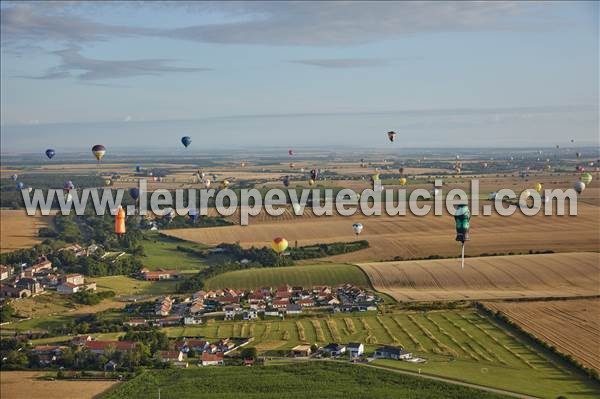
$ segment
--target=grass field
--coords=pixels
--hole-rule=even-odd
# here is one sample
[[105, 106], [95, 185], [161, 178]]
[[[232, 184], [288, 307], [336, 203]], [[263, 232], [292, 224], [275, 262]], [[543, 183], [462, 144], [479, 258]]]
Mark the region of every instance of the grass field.
[[[352, 223], [359, 222], [365, 226], [360, 238], [369, 241], [370, 247], [360, 251], [334, 256], [327, 259], [337, 262], [362, 262], [392, 260], [396, 257], [404, 259], [421, 258], [433, 255], [446, 256], [459, 256], [460, 247], [455, 240], [455, 226], [453, 218], [445, 212], [443, 216], [435, 216], [432, 212], [426, 216], [420, 217], [409, 213], [405, 216], [387, 216], [383, 210], [384, 215], [367, 217], [359, 214], [350, 217], [332, 216], [315, 217], [311, 212], [302, 217], [293, 216], [288, 212], [288, 217], [276, 218], [264, 216], [264, 221], [252, 222], [247, 226], [228, 226], [211, 228], [181, 229], [167, 230], [165, 234], [208, 245], [214, 245], [224, 242], [238, 242], [245, 247], [258, 247], [269, 246], [273, 237], [284, 236], [291, 244], [305, 245], [340, 241], [347, 242], [357, 239], [353, 234]], [[577, 216], [545, 216], [541, 214], [529, 218], [518, 212], [507, 218], [494, 213], [490, 216], [474, 216], [471, 221], [471, 240], [466, 246], [466, 255], [477, 256], [483, 253], [527, 253], [531, 250], [536, 251], [552, 250], [556, 252], [593, 251], [600, 247], [600, 230], [598, 226], [598, 206], [579, 203]]]
[[400, 301], [456, 300], [461, 299], [473, 300], [478, 299], [540, 297], [559, 297], [597, 295], [600, 282], [600, 253], [572, 253], [472, 258], [466, 260], [463, 270], [456, 259], [376, 263], [360, 264], [376, 289], [389, 295]]
[[173, 238], [155, 233], [156, 234], [147, 234], [145, 239], [142, 243], [146, 257], [142, 258], [144, 265], [151, 270], [155, 270], [161, 268], [169, 270], [198, 270], [206, 267], [202, 260], [192, 255], [177, 249], [177, 246], [200, 250], [204, 248], [202, 245]]
[[263, 287], [276, 287], [283, 284], [296, 285], [306, 287], [310, 287], [314, 285], [334, 285], [348, 283], [365, 287], [369, 285], [368, 280], [365, 275], [360, 269], [353, 265], [339, 264], [320, 264], [318, 265], [303, 265], [287, 267], [271, 268], [256, 268], [230, 272], [225, 273], [208, 279], [205, 283], [205, 287], [209, 289], [225, 288], [226, 287], [240, 289], [253, 289]]
[[[369, 351], [382, 344], [399, 345], [427, 359], [427, 363], [419, 365], [402, 362], [391, 362], [391, 365], [416, 371], [420, 368], [426, 373], [460, 379], [469, 382], [551, 398], [567, 393], [569, 398], [590, 398], [594, 395], [584, 393], [594, 388], [599, 395], [600, 391], [587, 383], [585, 377], [568, 370], [540, 353], [539, 348], [533, 348], [515, 335], [496, 326], [486, 318], [471, 310], [454, 310], [423, 313], [408, 312], [377, 315], [373, 313], [347, 314], [324, 317], [289, 318], [285, 320], [268, 320], [252, 322], [215, 322], [196, 327], [174, 327], [166, 330], [170, 336], [204, 336], [211, 339], [233, 336], [255, 337], [253, 344], [259, 351], [270, 353], [275, 350], [285, 351], [302, 342], [325, 344], [329, 342], [364, 342]], [[498, 377], [489, 380], [490, 374]]]
[[153, 370], [121, 385], [104, 395], [103, 399], [130, 399], [155, 397], [160, 387], [162, 399], [187, 399], [195, 398], [236, 399], [242, 397], [252, 399], [281, 399], [302, 397], [351, 399], [356, 398], [400, 398], [407, 399], [428, 398], [432, 399], [473, 398], [484, 399], [503, 398], [503, 396], [435, 381], [427, 381], [414, 377], [395, 374], [391, 372], [346, 364], [336, 364], [324, 362], [306, 362], [295, 364], [246, 368], [241, 367], [219, 368], [193, 368], [185, 370]]
[[95, 397], [115, 385], [116, 381], [65, 381], [61, 380], [49, 381], [38, 379], [46, 373], [35, 371], [9, 371], [11, 372], [3, 371], [0, 374], [0, 396], [4, 399], [38, 398], [53, 399], [89, 399]]
[[97, 277], [92, 279], [97, 283], [97, 288], [100, 290], [110, 290], [114, 291], [116, 295], [146, 295], [153, 296], [166, 294], [175, 292], [176, 285], [176, 281], [145, 281], [136, 279], [126, 276], [117, 276]]
[[43, 227], [47, 226], [51, 217], [49, 216], [27, 216], [24, 210], [12, 210], [2, 209], [0, 212], [0, 252], [10, 252], [18, 249], [29, 248], [42, 241], [38, 237], [38, 230]]
[[540, 339], [557, 348], [561, 352], [572, 356], [584, 365], [600, 371], [600, 299], [532, 302], [505, 302], [483, 303], [487, 308], [493, 311], [500, 311], [511, 319], [527, 332], [531, 333]]

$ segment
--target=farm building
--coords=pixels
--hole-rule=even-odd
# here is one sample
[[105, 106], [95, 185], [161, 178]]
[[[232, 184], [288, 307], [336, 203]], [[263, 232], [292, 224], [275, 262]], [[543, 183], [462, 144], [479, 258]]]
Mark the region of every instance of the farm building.
[[327, 353], [331, 356], [334, 357], [339, 356], [345, 353], [346, 351], [346, 346], [339, 344], [335, 343], [331, 343], [326, 346], [320, 349], [325, 353]]
[[399, 360], [407, 360], [412, 358], [412, 353], [408, 352], [403, 349], [390, 346], [384, 346], [377, 349], [374, 353], [374, 357], [377, 358]]
[[295, 357], [306, 357], [310, 356], [312, 352], [311, 347], [311, 346], [306, 344], [302, 344], [296, 346], [292, 348], [290, 352], [290, 356]]
[[201, 366], [216, 366], [223, 365], [224, 363], [223, 356], [224, 355], [220, 353], [214, 354], [203, 352], [201, 358]]
[[349, 343], [347, 346], [347, 351], [350, 357], [352, 358], [356, 357], [360, 357], [364, 352], [364, 345], [361, 343]]

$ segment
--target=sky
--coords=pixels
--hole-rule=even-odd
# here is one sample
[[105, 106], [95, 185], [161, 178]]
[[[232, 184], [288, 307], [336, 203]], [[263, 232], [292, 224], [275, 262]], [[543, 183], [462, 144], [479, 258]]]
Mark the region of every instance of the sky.
[[2, 152], [44, 151], [48, 146], [60, 151], [81, 150], [99, 142], [110, 148], [178, 148], [181, 135], [192, 137], [192, 151], [231, 147], [320, 146], [385, 147], [387, 130], [397, 131], [399, 147], [470, 147], [567, 146], [573, 138], [580, 145], [599, 146], [599, 7], [597, 2], [332, 2], [19, 2], [1, 1], [1, 55], [0, 122]]

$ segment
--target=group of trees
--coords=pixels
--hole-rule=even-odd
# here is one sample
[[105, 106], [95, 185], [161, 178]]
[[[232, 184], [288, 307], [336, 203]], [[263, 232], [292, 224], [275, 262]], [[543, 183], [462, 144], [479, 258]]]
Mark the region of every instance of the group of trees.
[[83, 291], [77, 292], [71, 296], [72, 301], [76, 303], [87, 305], [95, 305], [99, 303], [104, 299], [114, 297], [116, 292], [112, 291], [108, 291], [96, 292], [89, 290], [85, 290]]

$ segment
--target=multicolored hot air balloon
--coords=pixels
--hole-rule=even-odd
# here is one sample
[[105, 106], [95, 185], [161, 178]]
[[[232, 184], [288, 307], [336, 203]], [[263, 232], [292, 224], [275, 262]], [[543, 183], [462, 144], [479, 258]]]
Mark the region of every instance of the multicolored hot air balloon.
[[115, 232], [117, 235], [121, 235], [126, 233], [125, 220], [126, 216], [125, 211], [121, 206], [119, 206], [115, 220]]
[[311, 180], [318, 180], [319, 174], [319, 170], [317, 168], [313, 168], [310, 173], [311, 177]]
[[388, 139], [391, 141], [389, 142], [394, 142], [396, 135], [397, 135], [396, 132], [392, 131], [390, 131], [387, 133]]
[[274, 238], [271, 244], [271, 248], [278, 254], [281, 255], [288, 247], [288, 241], [284, 238], [280, 237]]
[[21, 190], [25, 188], [25, 186], [23, 182], [17, 182], [16, 187], [17, 190]]
[[186, 148], [190, 145], [192, 141], [190, 137], [189, 136], [185, 136], [181, 138], [181, 142]]
[[465, 241], [470, 241], [469, 229], [470, 231], [470, 211], [468, 205], [464, 204], [458, 204], [454, 217], [455, 218], [456, 234], [456, 241], [461, 242], [461, 267], [464, 268], [464, 251]]
[[100, 162], [104, 156], [106, 152], [106, 148], [102, 145], [101, 144], [97, 144], [92, 147], [92, 152], [98, 162]]
[[12, 180], [16, 182], [18, 178], [18, 175], [17, 174], [13, 174], [11, 177]]
[[592, 182], [592, 174], [588, 173], [590, 172], [585, 172], [580, 176], [580, 180], [587, 186], [588, 185]]
[[55, 150], [53, 149], [47, 149], [45, 152], [46, 156], [50, 159], [52, 159], [55, 155]]
[[363, 225], [360, 223], [354, 223], [352, 226], [354, 232], [357, 237], [360, 233], [361, 233], [363, 229]]
[[68, 192], [74, 189], [75, 187], [72, 181], [69, 180], [64, 183], [63, 189]]

